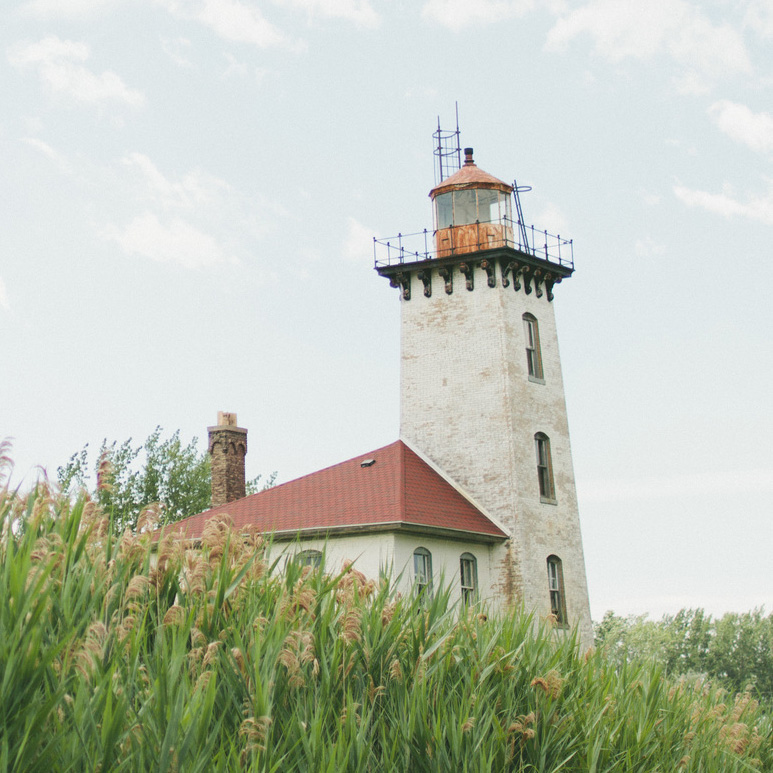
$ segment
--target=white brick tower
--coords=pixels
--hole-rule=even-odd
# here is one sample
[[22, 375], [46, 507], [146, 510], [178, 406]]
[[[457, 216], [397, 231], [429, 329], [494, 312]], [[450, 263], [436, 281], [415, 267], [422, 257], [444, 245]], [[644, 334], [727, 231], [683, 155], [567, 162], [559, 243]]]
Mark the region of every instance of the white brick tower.
[[553, 303], [553, 287], [573, 273], [572, 242], [524, 228], [516, 189], [517, 221], [510, 216], [514, 188], [477, 168], [468, 147], [464, 166], [430, 191], [435, 217], [434, 240], [425, 232], [422, 236], [424, 247], [411, 252], [410, 236], [377, 243], [376, 270], [401, 290], [401, 437], [459, 483], [511, 536], [504, 546], [492, 547], [496, 578], [489, 600], [497, 606], [520, 603], [543, 618], [552, 614], [560, 628], [577, 627], [584, 646], [592, 643], [590, 612]]

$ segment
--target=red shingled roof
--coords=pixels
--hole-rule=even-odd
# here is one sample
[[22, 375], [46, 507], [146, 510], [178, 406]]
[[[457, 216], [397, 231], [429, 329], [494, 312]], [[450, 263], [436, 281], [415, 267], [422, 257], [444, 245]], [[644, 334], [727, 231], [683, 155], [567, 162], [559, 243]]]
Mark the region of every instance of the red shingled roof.
[[[188, 539], [199, 539], [206, 521], [215, 515], [228, 514], [237, 528], [255, 524], [263, 531], [282, 535], [302, 533], [330, 533], [377, 528], [393, 528], [445, 532], [462, 532], [477, 540], [491, 541], [504, 539], [507, 535], [455, 488], [400, 440], [387, 446], [267, 490], [198, 514], [167, 527], [173, 533]], [[374, 464], [363, 466], [365, 460], [373, 460]]]

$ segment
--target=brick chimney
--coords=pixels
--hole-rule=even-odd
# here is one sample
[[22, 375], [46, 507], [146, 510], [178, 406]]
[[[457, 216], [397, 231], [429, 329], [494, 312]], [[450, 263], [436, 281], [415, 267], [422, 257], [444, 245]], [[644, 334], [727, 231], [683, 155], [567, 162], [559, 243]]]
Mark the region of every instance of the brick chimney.
[[217, 425], [208, 427], [209, 444], [208, 448], [211, 460], [211, 478], [212, 508], [244, 497], [246, 493], [245, 486], [245, 457], [247, 450], [247, 430], [237, 426], [237, 417], [235, 413], [223, 412], [218, 412]]

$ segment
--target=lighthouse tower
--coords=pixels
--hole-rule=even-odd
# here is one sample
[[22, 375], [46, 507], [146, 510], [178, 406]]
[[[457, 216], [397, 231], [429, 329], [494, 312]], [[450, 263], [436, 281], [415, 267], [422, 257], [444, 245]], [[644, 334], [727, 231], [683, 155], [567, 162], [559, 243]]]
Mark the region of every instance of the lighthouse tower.
[[573, 273], [572, 242], [524, 227], [517, 189], [478, 168], [468, 147], [458, 170], [443, 179], [444, 164], [440, 164], [440, 182], [430, 192], [434, 213], [434, 231], [376, 242], [376, 270], [401, 292], [401, 437], [461, 486], [508, 533], [508, 541], [491, 548], [492, 583], [488, 598], [494, 606], [520, 605], [542, 617], [551, 616], [559, 628], [578, 628], [582, 642], [589, 646], [592, 636], [586, 577], [553, 303], [555, 286]]

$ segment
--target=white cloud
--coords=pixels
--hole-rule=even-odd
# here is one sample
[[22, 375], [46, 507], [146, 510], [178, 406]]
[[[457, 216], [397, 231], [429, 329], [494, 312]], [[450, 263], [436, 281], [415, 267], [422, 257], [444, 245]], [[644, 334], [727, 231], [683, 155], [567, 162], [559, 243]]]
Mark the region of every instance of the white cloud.
[[72, 174], [74, 170], [72, 165], [67, 158], [43, 141], [36, 138], [22, 138], [22, 142], [35, 149], [53, 162], [62, 173], [67, 174]]
[[751, 197], [745, 202], [739, 201], [731, 192], [713, 193], [691, 189], [678, 185], [673, 187], [675, 196], [689, 207], [697, 207], [718, 215], [728, 218], [741, 216], [768, 224], [773, 225], [773, 184], [767, 195], [759, 197]]
[[226, 263], [239, 264], [244, 258], [255, 255], [254, 242], [261, 239], [288, 215], [275, 200], [256, 200], [243, 194], [224, 181], [200, 169], [193, 169], [180, 174], [164, 173], [155, 162], [142, 153], [134, 152], [122, 158], [117, 172], [111, 178], [119, 213], [104, 219], [112, 225], [103, 230], [103, 237], [119, 244], [128, 255], [139, 255], [193, 269]]
[[661, 244], [656, 243], [651, 237], [648, 236], [643, 239], [637, 240], [634, 246], [635, 253], [639, 257], [649, 257], [664, 254], [665, 252], [665, 247]]
[[287, 46], [288, 42], [284, 35], [267, 20], [257, 8], [235, 0], [204, 0], [203, 6], [196, 15], [197, 19], [212, 29], [221, 37], [228, 40], [253, 44], [262, 48]]
[[155, 214], [147, 212], [135, 218], [123, 229], [112, 226], [105, 230], [104, 237], [117, 242], [127, 255], [140, 255], [161, 262], [172, 262], [189, 269], [197, 269], [225, 262], [228, 257], [214, 238], [177, 216], [166, 223], [161, 223]]
[[523, 15], [534, 7], [533, 0], [461, 0], [427, 0], [422, 9], [422, 17], [428, 19], [457, 32], [471, 25], [482, 24], [499, 23], [506, 19]]
[[8, 59], [11, 65], [18, 68], [32, 67], [36, 69], [40, 78], [51, 90], [71, 97], [82, 102], [119, 101], [134, 107], [138, 107], [145, 103], [143, 92], [127, 87], [118, 75], [110, 70], [97, 75], [82, 64], [91, 56], [87, 44], [66, 40], [61, 40], [55, 36], [49, 36], [36, 43], [21, 43], [14, 46], [8, 51]]
[[186, 38], [180, 37], [175, 39], [161, 38], [162, 49], [173, 62], [179, 66], [185, 68], [190, 68], [194, 66], [187, 55], [191, 48], [191, 41]]
[[236, 59], [233, 55], [228, 52], [225, 52], [225, 57], [228, 63], [227, 67], [223, 73], [223, 78], [228, 78], [232, 76], [242, 76], [246, 75], [248, 68], [247, 64]]
[[30, 0], [21, 9], [23, 13], [28, 13], [43, 18], [53, 18], [85, 16], [117, 4], [117, 0]]
[[747, 106], [726, 100], [713, 103], [709, 109], [709, 114], [721, 131], [733, 139], [746, 145], [754, 151], [763, 153], [773, 151], [773, 116], [769, 113], [753, 113]]
[[751, 0], [748, 4], [744, 20], [744, 24], [758, 34], [764, 37], [773, 37], [773, 0]]
[[342, 254], [347, 261], [359, 263], [373, 253], [373, 231], [370, 227], [365, 226], [352, 217], [348, 217], [347, 222], [347, 235], [343, 245]]
[[5, 284], [1, 276], [0, 278], [0, 309], [6, 311], [10, 311], [10, 306], [7, 292]]
[[369, 0], [274, 0], [275, 4], [300, 10], [306, 11], [309, 17], [319, 16], [333, 18], [339, 18], [353, 22], [363, 27], [374, 28], [380, 23], [380, 16], [373, 8]]
[[573, 39], [587, 33], [594, 41], [596, 53], [612, 61], [620, 61], [626, 58], [649, 59], [666, 53], [685, 70], [676, 81], [681, 91], [700, 91], [706, 88], [706, 79], [726, 74], [747, 74], [753, 69], [740, 33], [726, 24], [715, 26], [696, 7], [685, 0], [650, 0], [646, 4], [636, 0], [591, 0], [584, 5], [560, 17], [547, 35], [546, 49], [554, 51], [562, 49]]
[[687, 70], [679, 73], [672, 78], [672, 83], [676, 92], [680, 94], [689, 95], [702, 95], [711, 92], [711, 86], [705, 77], [694, 70]]
[[673, 24], [666, 3], [658, 0], [646, 4], [630, 0], [592, 0], [586, 5], [572, 11], [558, 20], [548, 34], [546, 45], [549, 51], [562, 48], [572, 39], [584, 33], [590, 34], [595, 40], [596, 51], [605, 57], [616, 61], [628, 57], [646, 58], [655, 54], [661, 47], [667, 31]]
[[190, 171], [177, 181], [170, 180], [160, 171], [150, 158], [140, 153], [134, 152], [123, 158], [122, 163], [131, 170], [139, 172], [142, 190], [141, 195], [148, 196], [158, 205], [166, 209], [173, 208], [192, 209], [199, 206], [212, 204], [225, 192], [229, 190], [228, 184], [224, 181], [198, 170]]
[[226, 40], [254, 45], [261, 48], [280, 48], [299, 50], [303, 48], [302, 43], [289, 38], [267, 20], [255, 4], [238, 0], [156, 0], [172, 14], [181, 18], [195, 20], [207, 26], [220, 37]]
[[669, 51], [676, 61], [694, 71], [711, 76], [717, 76], [727, 73], [749, 74], [752, 68], [747, 51], [740, 33], [727, 24], [715, 26], [696, 9], [686, 4], [674, 3], [679, 7], [678, 15], [683, 23], [675, 29], [670, 29], [667, 44]]

